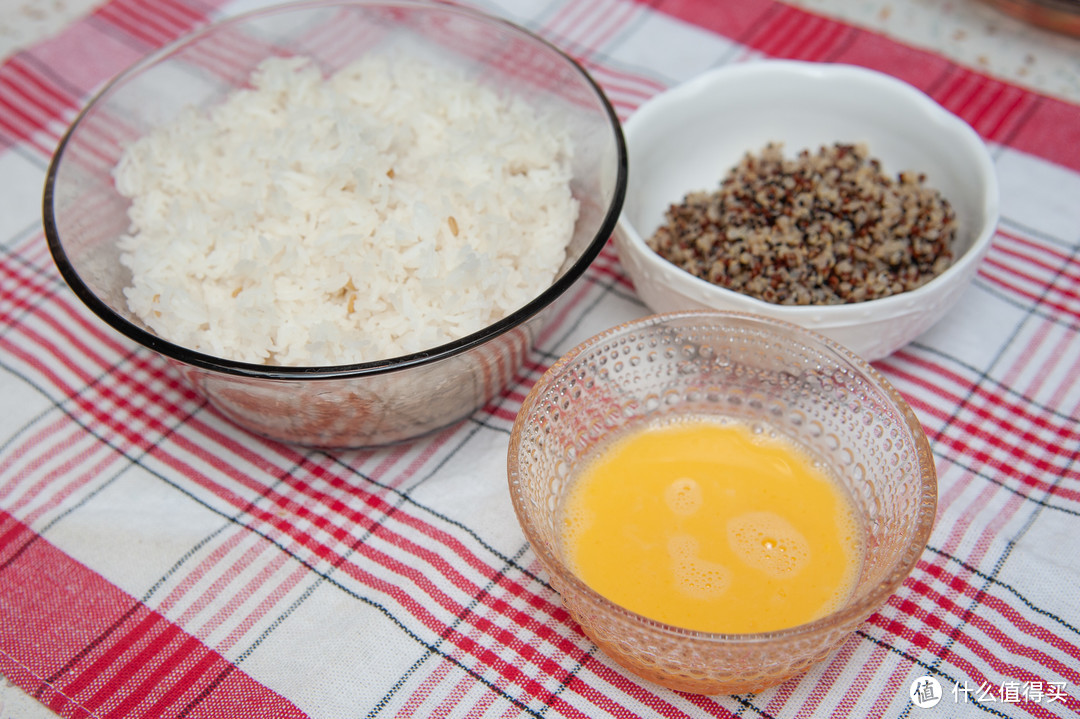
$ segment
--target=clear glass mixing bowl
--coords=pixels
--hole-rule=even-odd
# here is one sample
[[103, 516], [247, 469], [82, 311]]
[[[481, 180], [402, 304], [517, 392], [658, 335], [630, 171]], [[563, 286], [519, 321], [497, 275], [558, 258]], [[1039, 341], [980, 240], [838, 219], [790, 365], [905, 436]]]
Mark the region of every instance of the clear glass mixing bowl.
[[[583, 274], [610, 236], [622, 205], [627, 173], [625, 146], [618, 119], [602, 91], [577, 62], [542, 39], [505, 21], [445, 3], [361, 2], [302, 2], [260, 10], [212, 25], [159, 50], [118, 76], [93, 98], [65, 135], [49, 168], [44, 200], [44, 223], [49, 246], [60, 272], [80, 299], [101, 319], [132, 341], [165, 357], [217, 411], [251, 432], [287, 442], [330, 448], [381, 445], [414, 438], [457, 422], [488, 402], [513, 377], [551, 305]], [[123, 293], [131, 274], [118, 260], [117, 238], [128, 229], [127, 200], [117, 192], [110, 173], [126, 145], [189, 106], [208, 107], [246, 82], [252, 70], [269, 55], [313, 57], [328, 74], [368, 53], [411, 52], [466, 71], [469, 76], [503, 93], [559, 113], [565, 120], [576, 148], [571, 189], [581, 209], [565, 262], [553, 283], [520, 309], [474, 334], [421, 352], [353, 365], [305, 367], [262, 366], [196, 352], [158, 337], [128, 310]]]

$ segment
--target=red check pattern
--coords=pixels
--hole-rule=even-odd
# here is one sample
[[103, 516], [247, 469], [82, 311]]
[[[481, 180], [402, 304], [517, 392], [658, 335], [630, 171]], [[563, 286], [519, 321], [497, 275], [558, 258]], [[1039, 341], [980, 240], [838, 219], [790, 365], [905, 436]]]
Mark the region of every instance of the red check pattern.
[[[916, 715], [908, 693], [914, 679], [928, 674], [943, 685], [942, 716], [1073, 717], [1080, 710], [1080, 377], [1080, 107], [1005, 83], [863, 30], [770, 0], [721, 3], [706, 0], [478, 2], [563, 47], [591, 71], [623, 118], [652, 95], [711, 66], [771, 57], [858, 64], [885, 71], [918, 86], [972, 125], [988, 141], [1002, 181], [1003, 217], [989, 256], [956, 313], [878, 366], [912, 404], [930, 437], [940, 475], [940, 512], [930, 545], [909, 581], [830, 660], [802, 677], [756, 696], [695, 697], [637, 682], [599, 654], [567, 616], [516, 526], [505, 490], [505, 454], [510, 426], [527, 390], [558, 356], [591, 334], [646, 312], [610, 245], [560, 304], [507, 390], [462, 424], [423, 441], [383, 450], [329, 454], [278, 445], [244, 434], [209, 409], [158, 358], [131, 346], [85, 311], [60, 280], [46, 249], [37, 208], [47, 162], [66, 125], [95, 89], [147, 51], [239, 8], [221, 0], [111, 0], [58, 36], [5, 60], [0, 72], [0, 326], [0, 673], [62, 717], [548, 717], [651, 716], [872, 717]], [[262, 49], [225, 43], [206, 50], [206, 66], [226, 73], [247, 65]], [[336, 36], [311, 39], [324, 52], [349, 52]]]

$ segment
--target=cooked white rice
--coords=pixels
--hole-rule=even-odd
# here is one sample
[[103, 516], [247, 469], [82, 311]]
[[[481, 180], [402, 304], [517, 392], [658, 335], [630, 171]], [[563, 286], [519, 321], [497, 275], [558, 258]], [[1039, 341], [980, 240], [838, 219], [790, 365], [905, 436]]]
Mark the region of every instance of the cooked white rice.
[[114, 172], [117, 190], [131, 199], [131, 232], [121, 240], [122, 262], [131, 269], [133, 285], [125, 292], [131, 310], [155, 332], [175, 343], [220, 357], [255, 363], [313, 366], [377, 360], [428, 349], [479, 330], [525, 304], [549, 285], [563, 262], [579, 209], [569, 190], [571, 147], [566, 133], [557, 131], [524, 102], [506, 100], [471, 79], [419, 61], [370, 57], [325, 78], [314, 64], [301, 58], [267, 60], [252, 74], [251, 89], [237, 91], [209, 112], [192, 110], [129, 146]]

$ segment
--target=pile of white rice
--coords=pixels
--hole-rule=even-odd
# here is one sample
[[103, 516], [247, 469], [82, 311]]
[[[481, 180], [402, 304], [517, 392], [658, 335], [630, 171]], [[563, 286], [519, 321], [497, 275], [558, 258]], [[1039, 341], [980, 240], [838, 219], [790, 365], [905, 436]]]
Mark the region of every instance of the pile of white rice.
[[551, 283], [564, 258], [579, 209], [569, 190], [571, 146], [568, 137], [524, 102], [506, 100], [470, 79], [419, 61], [370, 57], [325, 78], [314, 64], [303, 58], [267, 60], [251, 77], [251, 89], [238, 90], [209, 112], [191, 110], [128, 147], [114, 172], [117, 190], [131, 200], [131, 232], [121, 240], [122, 262], [132, 271], [133, 285], [125, 292], [131, 310], [158, 334], [172, 342], [213, 355], [253, 363], [309, 366], [372, 361], [428, 349], [479, 330], [527, 303]]

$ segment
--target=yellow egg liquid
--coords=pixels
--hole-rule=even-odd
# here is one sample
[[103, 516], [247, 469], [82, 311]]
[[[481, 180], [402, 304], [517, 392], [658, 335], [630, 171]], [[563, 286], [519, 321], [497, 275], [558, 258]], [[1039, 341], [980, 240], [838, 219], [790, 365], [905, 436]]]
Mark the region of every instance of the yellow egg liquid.
[[617, 604], [655, 620], [693, 630], [724, 633], [764, 632], [799, 625], [824, 616], [849, 597], [861, 568], [863, 549], [857, 513], [846, 493], [791, 442], [751, 431], [745, 424], [707, 417], [641, 429], [608, 445], [582, 467], [560, 509], [562, 551], [581, 580]]

